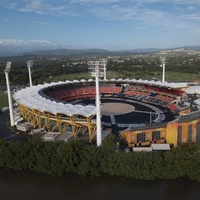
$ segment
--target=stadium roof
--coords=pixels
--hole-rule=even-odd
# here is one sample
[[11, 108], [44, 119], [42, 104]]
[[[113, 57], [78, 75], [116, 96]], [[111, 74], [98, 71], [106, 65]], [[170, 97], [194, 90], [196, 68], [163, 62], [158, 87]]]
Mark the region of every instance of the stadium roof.
[[[31, 109], [37, 110], [41, 112], [47, 112], [51, 113], [55, 115], [60, 113], [69, 116], [76, 115], [80, 115], [86, 117], [97, 114], [96, 113], [96, 107], [92, 105], [83, 106], [83, 105], [78, 104], [74, 105], [69, 103], [65, 104], [61, 102], [57, 102], [54, 100], [47, 99], [46, 97], [41, 95], [39, 91], [42, 89], [48, 88], [49, 87], [62, 85], [67, 84], [79, 83], [94, 82], [93, 78], [88, 80], [82, 79], [80, 81], [76, 80], [70, 81], [68, 80], [63, 82], [63, 81], [48, 83], [43, 84], [39, 84], [36, 86], [28, 87], [14, 93], [13, 97], [17, 103], [21, 104]], [[125, 84], [130, 83], [148, 84], [163, 87], [172, 88], [180, 88], [187, 87], [187, 83], [163, 83], [159, 81], [154, 81], [130, 79], [114, 79], [114, 78], [109, 80], [105, 80], [106, 83], [111, 82], [120, 82]], [[104, 82], [104, 79], [99, 81]]]
[[187, 88], [186, 93], [189, 94], [196, 94], [194, 93], [199, 94], [200, 94], [200, 86], [191, 86]]
[[[70, 83], [72, 82], [67, 80], [66, 82], [50, 83], [46, 83], [48, 84], [34, 86], [23, 89], [14, 93], [13, 97], [17, 103], [21, 104], [31, 109], [37, 110], [41, 112], [47, 112], [51, 113], [55, 115], [60, 113], [68, 116], [77, 115], [81, 115], [85, 117], [88, 117], [96, 114], [96, 107], [91, 105], [86, 106], [80, 105], [73, 105], [69, 103], [65, 104], [51, 100], [47, 99], [39, 94], [39, 90], [52, 86]], [[77, 82], [76, 81], [72, 81], [73, 82]]]

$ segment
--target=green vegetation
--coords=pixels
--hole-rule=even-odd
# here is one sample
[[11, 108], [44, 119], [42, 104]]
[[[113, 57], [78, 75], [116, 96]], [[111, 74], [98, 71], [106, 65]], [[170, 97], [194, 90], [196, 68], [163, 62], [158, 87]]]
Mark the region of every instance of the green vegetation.
[[[117, 78], [127, 79], [125, 78], [133, 79], [133, 78], [137, 79], [141, 79], [141, 76], [143, 80], [150, 80], [154, 77], [159, 78], [157, 79], [162, 80], [162, 72], [158, 72], [144, 73], [143, 71], [139, 72], [137, 71], [131, 72], [133, 71], [128, 71], [122, 70], [124, 71], [118, 71], [111, 70], [107, 71], [107, 78], [109, 79], [114, 78], [119, 79]], [[189, 81], [200, 80], [200, 77], [195, 74], [185, 73], [180, 73], [182, 72], [177, 73], [171, 72], [170, 71], [166, 73], [166, 81], [172, 81], [170, 82], [177, 81]], [[84, 73], [70, 74], [57, 76], [53, 77], [52, 78], [47, 80], [47, 82], [54, 81], [59, 81], [72, 80], [77, 79], [75, 80], [87, 79], [91, 78], [88, 72], [86, 72]]]
[[0, 94], [0, 108], [8, 106], [8, 98], [7, 94], [1, 93]]
[[[61, 81], [77, 79], [87, 79], [91, 78], [88, 69], [87, 60], [97, 60], [102, 56], [96, 57], [60, 57], [55, 55], [54, 57], [42, 56], [34, 56], [26, 56], [6, 58], [0, 58], [0, 85], [5, 85], [5, 76], [4, 72], [6, 61], [9, 60], [12, 62], [12, 66], [11, 70], [9, 74], [11, 85], [28, 85], [28, 71], [26, 65], [27, 60], [31, 59], [34, 60], [34, 65], [32, 69], [32, 74], [33, 84], [40, 84], [44, 82]], [[138, 54], [119, 56], [110, 56], [108, 60], [107, 69], [107, 78], [114, 78], [145, 79], [150, 80], [154, 77], [162, 81], [162, 69], [160, 66], [160, 54]], [[166, 81], [189, 81], [200, 80], [200, 58], [199, 54], [192, 54], [194, 55], [185, 54], [183, 55], [176, 54], [172, 55], [166, 55]]]
[[127, 177], [137, 179], [151, 180], [156, 179], [174, 179], [184, 177], [189, 177], [190, 179], [200, 181], [200, 171], [199, 167], [200, 163], [200, 144], [184, 144], [165, 153], [155, 152], [151, 153], [145, 152], [136, 153], [132, 152], [128, 153], [121, 151], [115, 152], [115, 137], [110, 134], [103, 142], [102, 146], [97, 148], [96, 146], [83, 143], [79, 141], [67, 143], [47, 142], [42, 142], [34, 138], [27, 142], [13, 141], [11, 142], [0, 140], [0, 166], [7, 169], [24, 170], [32, 170], [37, 172], [55, 176], [61, 176], [67, 173], [72, 172], [82, 176], [100, 176], [104, 174]]

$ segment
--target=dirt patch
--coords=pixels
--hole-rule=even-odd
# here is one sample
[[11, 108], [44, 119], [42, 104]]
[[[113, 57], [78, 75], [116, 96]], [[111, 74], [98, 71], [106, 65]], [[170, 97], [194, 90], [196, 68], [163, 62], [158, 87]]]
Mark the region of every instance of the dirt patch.
[[129, 104], [123, 103], [103, 103], [101, 109], [101, 115], [117, 115], [126, 114], [131, 112], [135, 110], [135, 107]]

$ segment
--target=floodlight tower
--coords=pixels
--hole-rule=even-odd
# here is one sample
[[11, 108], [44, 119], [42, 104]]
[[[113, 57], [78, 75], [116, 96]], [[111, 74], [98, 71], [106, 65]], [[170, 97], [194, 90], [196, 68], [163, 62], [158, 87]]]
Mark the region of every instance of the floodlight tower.
[[103, 69], [99, 67], [101, 66], [101, 65], [100, 61], [90, 61], [88, 62], [89, 68], [89, 70], [92, 76], [95, 77], [96, 91], [96, 118], [97, 134], [96, 132], [97, 138], [97, 146], [101, 146], [102, 142], [102, 138], [101, 125], [101, 117], [100, 106], [101, 106], [99, 90], [99, 77], [102, 76], [103, 76], [103, 74], [101, 70]]
[[100, 64], [103, 65], [104, 75], [104, 80], [106, 80], [107, 79], [106, 74], [106, 70], [107, 70], [106, 66], [108, 61], [106, 60], [108, 59], [102, 58], [104, 59], [100, 59]]
[[30, 87], [32, 87], [32, 81], [31, 72], [31, 68], [33, 65], [33, 60], [28, 60], [27, 62], [27, 66], [29, 73], [29, 79]]
[[9, 107], [10, 121], [10, 125], [13, 126], [15, 125], [14, 116], [13, 109], [13, 105], [12, 100], [10, 87], [9, 78], [8, 74], [9, 74], [11, 66], [11, 62], [9, 61], [6, 63], [6, 67], [4, 71], [6, 79], [7, 89], [8, 99]]
[[160, 57], [160, 59], [161, 65], [163, 69], [162, 80], [163, 84], [165, 81], [165, 64], [166, 58], [164, 57]]

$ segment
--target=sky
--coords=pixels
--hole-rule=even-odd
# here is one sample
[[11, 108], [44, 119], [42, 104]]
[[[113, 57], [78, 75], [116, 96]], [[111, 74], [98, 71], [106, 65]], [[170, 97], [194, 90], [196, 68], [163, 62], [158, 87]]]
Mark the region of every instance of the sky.
[[200, 45], [200, 0], [0, 0], [0, 45], [35, 45], [47, 47], [80, 49], [91, 48], [95, 48], [111, 50], [125, 50], [149, 48], [170, 48], [186, 46], [195, 46]]

